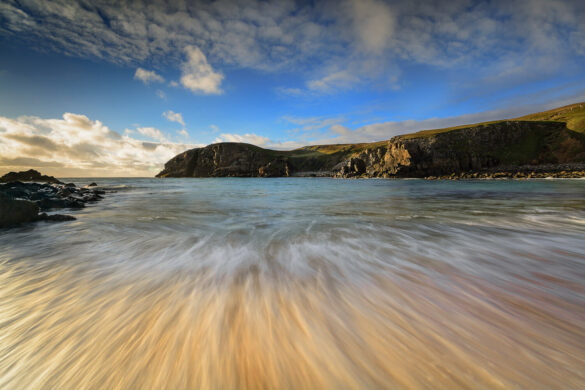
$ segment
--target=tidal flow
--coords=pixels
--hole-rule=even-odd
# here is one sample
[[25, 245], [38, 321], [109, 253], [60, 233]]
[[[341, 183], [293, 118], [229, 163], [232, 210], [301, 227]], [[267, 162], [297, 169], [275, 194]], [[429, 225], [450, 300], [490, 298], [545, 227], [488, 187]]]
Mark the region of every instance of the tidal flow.
[[76, 221], [52, 225], [41, 223], [0, 232], [0, 389], [432, 389], [585, 388], [585, 180], [429, 182], [420, 180], [342, 180], [293, 178], [289, 179], [101, 179], [98, 184], [117, 190], [100, 203], [75, 212]]

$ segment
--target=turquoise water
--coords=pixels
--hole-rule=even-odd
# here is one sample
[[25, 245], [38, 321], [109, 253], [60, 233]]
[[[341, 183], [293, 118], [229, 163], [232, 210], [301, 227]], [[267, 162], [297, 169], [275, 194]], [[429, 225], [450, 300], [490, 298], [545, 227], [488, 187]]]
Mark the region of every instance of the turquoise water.
[[0, 232], [0, 388], [122, 388], [472, 388], [585, 388], [585, 180], [475, 181], [376, 180], [338, 180], [323, 178], [288, 178], [266, 179], [220, 178], [210, 179], [68, 179], [82, 186], [92, 181], [113, 191], [101, 202], [71, 213], [78, 220], [59, 224], [40, 223]]

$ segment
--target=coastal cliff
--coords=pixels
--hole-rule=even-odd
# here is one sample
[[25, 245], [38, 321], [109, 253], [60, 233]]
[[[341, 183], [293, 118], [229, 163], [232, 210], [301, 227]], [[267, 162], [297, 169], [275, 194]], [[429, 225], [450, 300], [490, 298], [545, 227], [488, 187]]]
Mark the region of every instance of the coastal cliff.
[[521, 118], [446, 129], [430, 130], [395, 137], [387, 141], [359, 144], [310, 146], [290, 151], [276, 151], [241, 143], [219, 143], [189, 150], [175, 156], [156, 177], [222, 177], [229, 176], [252, 177], [308, 176], [329, 176], [342, 178], [357, 177], [419, 177], [464, 176], [468, 174], [502, 171], [509, 176], [528, 170], [533, 173], [542, 171], [541, 167], [547, 167], [552, 172], [585, 170], [585, 133], [568, 127], [568, 121], [557, 120], [539, 115], [537, 120]]

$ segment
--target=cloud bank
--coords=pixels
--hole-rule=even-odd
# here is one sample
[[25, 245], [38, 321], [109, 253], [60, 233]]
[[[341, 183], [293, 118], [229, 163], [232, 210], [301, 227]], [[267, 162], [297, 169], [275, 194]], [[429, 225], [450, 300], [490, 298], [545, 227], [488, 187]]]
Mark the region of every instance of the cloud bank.
[[0, 116], [0, 172], [33, 168], [43, 168], [44, 173], [59, 176], [154, 176], [170, 158], [183, 151], [200, 145], [172, 143], [157, 129], [150, 127], [137, 128], [136, 132], [153, 141], [144, 141], [129, 136], [130, 130], [123, 135], [111, 130], [99, 121], [90, 119], [86, 116], [66, 112], [61, 119], [47, 119], [31, 116], [25, 116], [14, 119]]
[[[306, 90], [329, 93], [369, 83], [377, 85], [391, 72], [396, 76], [403, 64], [422, 64], [440, 68], [473, 70], [473, 76], [487, 83], [500, 82], [504, 83], [521, 78], [541, 76], [575, 63], [577, 57], [585, 56], [585, 2], [578, 0], [467, 0], [439, 1], [325, 0], [313, 2], [248, 0], [198, 1], [162, 1], [146, 4], [140, 1], [119, 3], [103, 0], [88, 2], [83, 0], [27, 1], [5, 0], [0, 7], [0, 36], [14, 37], [40, 50], [52, 50], [79, 57], [101, 59], [134, 67], [148, 62], [158, 69], [169, 68], [182, 71], [181, 84], [196, 93], [221, 94], [222, 73], [215, 69], [236, 68], [297, 72], [303, 76]], [[161, 76], [142, 69], [136, 77], [144, 81], [160, 81]], [[289, 91], [296, 91], [302, 86], [289, 86]]]

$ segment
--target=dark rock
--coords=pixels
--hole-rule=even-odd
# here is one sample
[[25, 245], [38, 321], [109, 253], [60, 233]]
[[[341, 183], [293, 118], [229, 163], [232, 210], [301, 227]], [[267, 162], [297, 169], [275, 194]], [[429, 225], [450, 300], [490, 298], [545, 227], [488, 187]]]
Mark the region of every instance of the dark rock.
[[345, 177], [353, 177], [360, 176], [366, 172], [366, 165], [365, 161], [359, 158], [351, 158], [339, 164], [333, 169], [338, 171], [340, 176]]
[[41, 221], [60, 222], [76, 220], [76, 218], [72, 216], [59, 214], [47, 215], [46, 213], [42, 213], [38, 215], [37, 220]]
[[278, 177], [289, 176], [289, 166], [287, 161], [283, 159], [276, 159], [263, 166], [258, 169], [258, 176], [263, 177]]
[[157, 177], [253, 177], [257, 177], [261, 167], [265, 167], [274, 160], [274, 157], [269, 151], [253, 145], [241, 143], [221, 143], [209, 145], [203, 148], [197, 148], [187, 151], [176, 156], [165, 164], [165, 169], [158, 174]]
[[36, 220], [38, 208], [34, 203], [24, 200], [15, 200], [10, 198], [2, 193], [0, 193], [0, 228], [9, 227], [23, 223], [30, 222]]
[[77, 186], [73, 183], [68, 183], [64, 185], [66, 186], [64, 187], [69, 187], [74, 188]]
[[35, 170], [31, 169], [27, 171], [15, 172], [10, 172], [1, 177], [0, 178], [0, 182], [21, 181], [27, 181], [42, 182], [51, 183], [62, 184], [62, 182], [52, 176], [43, 175], [39, 172]]
[[90, 187], [96, 186], [98, 185], [94, 182], [91, 183], [87, 186]]
[[36, 200], [36, 204], [40, 207], [41, 210], [45, 210], [59, 208], [83, 208], [84, 206], [82, 200], [71, 198], [65, 198], [51, 197], [49, 198], [44, 198], [37, 201]]
[[30, 192], [23, 188], [9, 188], [3, 192], [9, 197], [13, 199], [25, 199], [29, 198], [30, 194]]
[[74, 193], [73, 191], [72, 191], [68, 188], [64, 188], [57, 192], [57, 194], [61, 197], [67, 197]]

